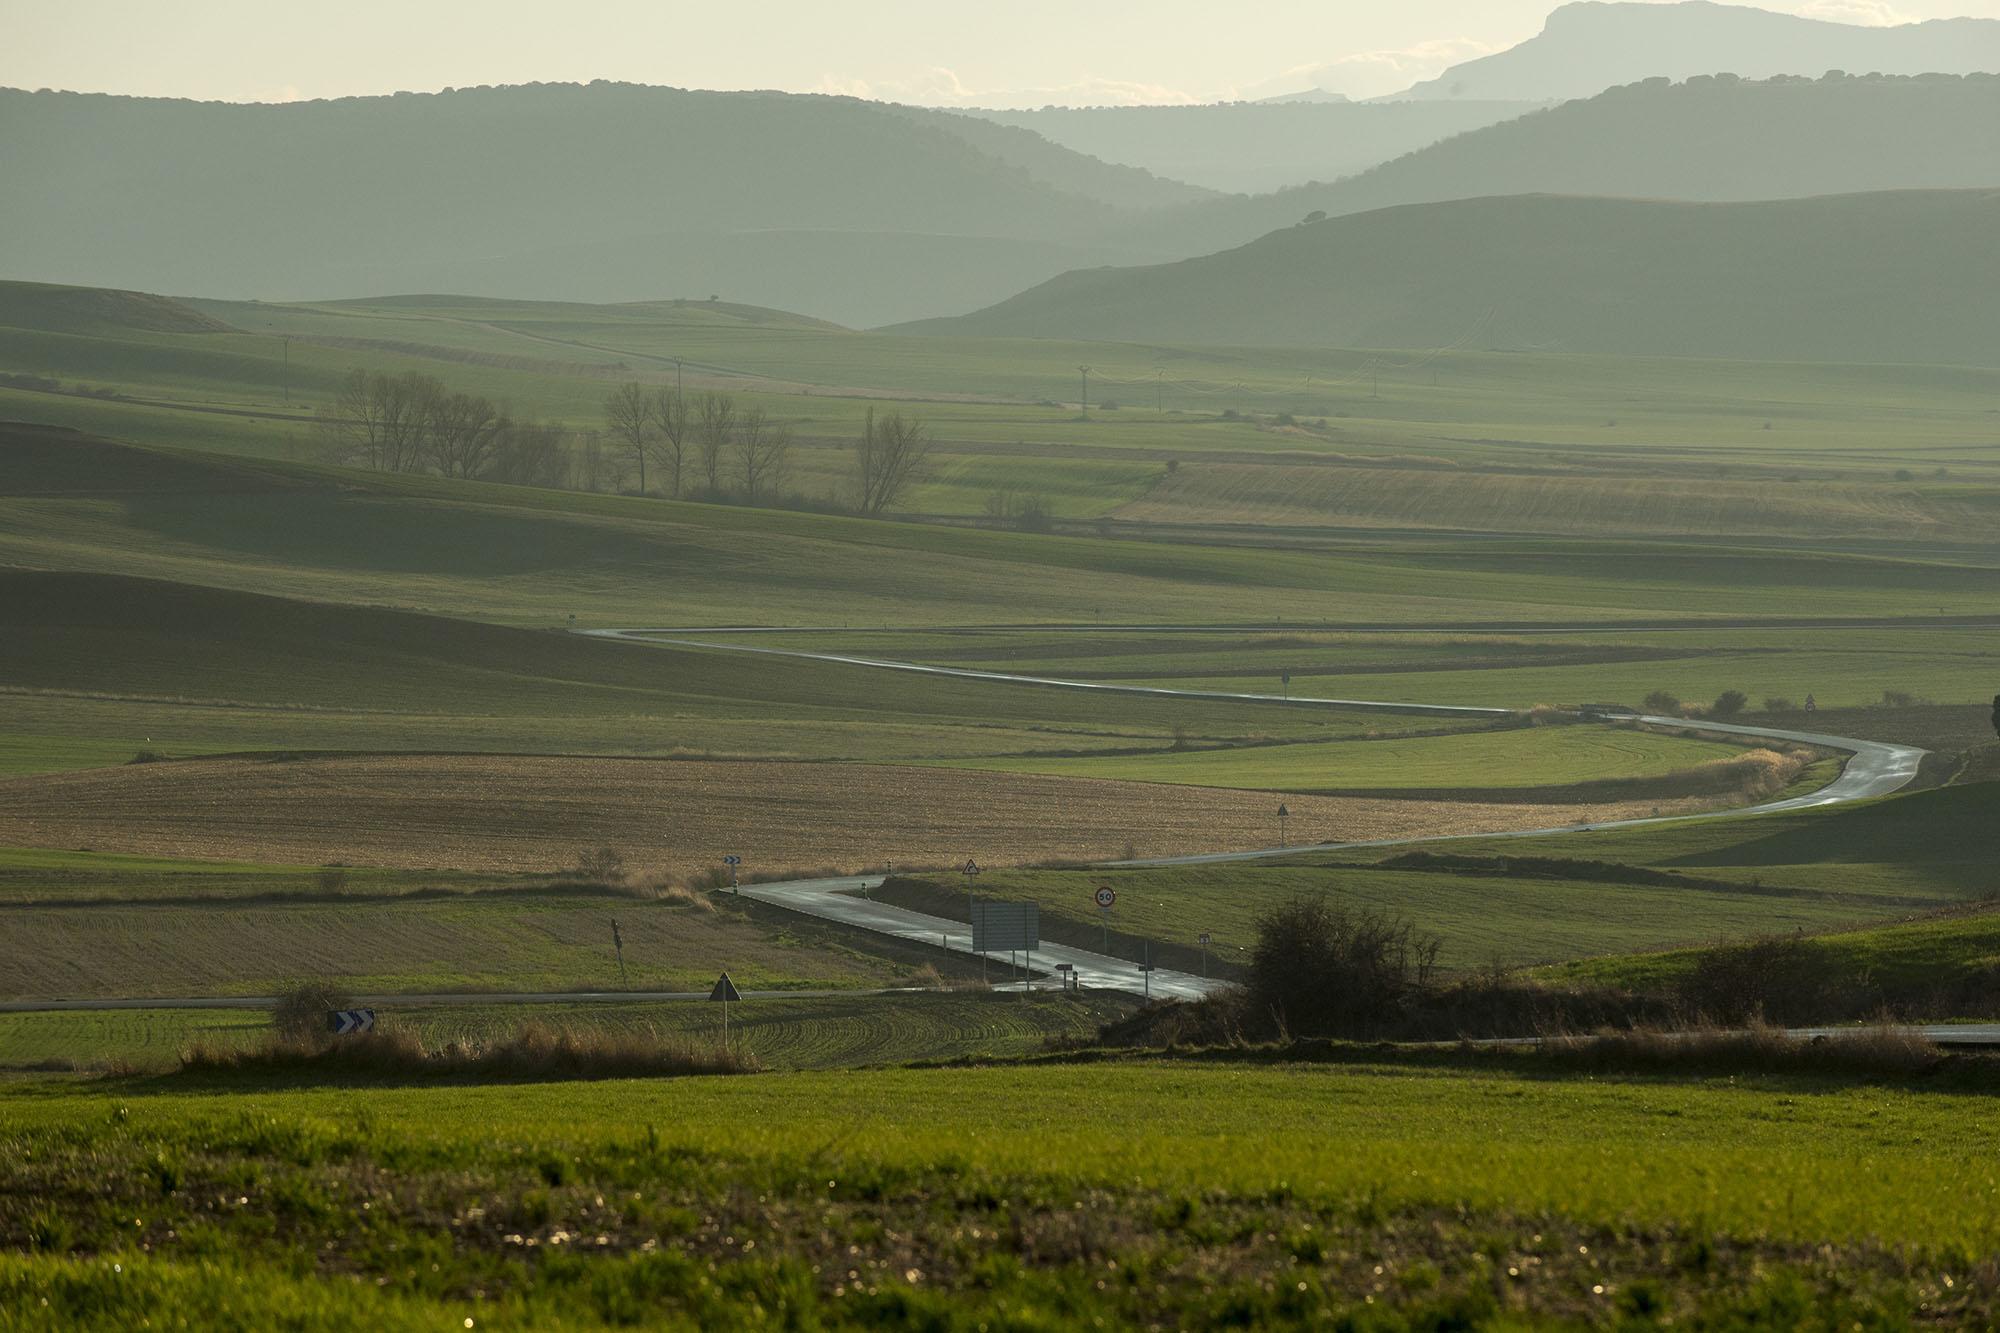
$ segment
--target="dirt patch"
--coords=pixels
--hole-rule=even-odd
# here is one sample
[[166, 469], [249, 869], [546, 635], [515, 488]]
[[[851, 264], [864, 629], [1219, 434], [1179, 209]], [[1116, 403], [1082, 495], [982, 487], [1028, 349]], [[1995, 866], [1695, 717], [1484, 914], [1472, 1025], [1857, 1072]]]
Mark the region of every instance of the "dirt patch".
[[[298, 864], [342, 863], [423, 869], [537, 871], [571, 863], [584, 847], [613, 846], [643, 872], [681, 874], [711, 867], [732, 851], [757, 871], [898, 862], [932, 864], [970, 856], [991, 864], [1245, 850], [1277, 842], [1274, 794], [1171, 785], [875, 765], [474, 756], [339, 756], [293, 760], [210, 760], [44, 775], [0, 781], [0, 844]], [[1500, 831], [1651, 813], [1651, 803], [1542, 805], [1286, 796], [1293, 843]]]

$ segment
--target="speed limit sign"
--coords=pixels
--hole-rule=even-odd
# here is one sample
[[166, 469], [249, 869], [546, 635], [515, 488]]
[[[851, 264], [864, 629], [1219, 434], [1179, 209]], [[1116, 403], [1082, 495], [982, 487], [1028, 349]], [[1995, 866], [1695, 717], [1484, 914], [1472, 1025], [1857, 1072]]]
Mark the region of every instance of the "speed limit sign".
[[1097, 889], [1094, 896], [1096, 905], [1104, 909], [1112, 907], [1116, 900], [1116, 895], [1114, 890], [1108, 886], [1104, 886]]

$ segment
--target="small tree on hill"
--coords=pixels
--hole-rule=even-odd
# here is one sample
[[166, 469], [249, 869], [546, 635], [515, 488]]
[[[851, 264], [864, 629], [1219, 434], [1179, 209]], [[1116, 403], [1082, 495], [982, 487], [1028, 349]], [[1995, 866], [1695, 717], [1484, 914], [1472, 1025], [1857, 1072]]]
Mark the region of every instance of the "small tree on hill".
[[1727, 690], [1720, 694], [1709, 708], [1710, 715], [1716, 717], [1731, 717], [1742, 713], [1749, 703], [1747, 695], [1737, 690]]
[[855, 454], [859, 509], [865, 514], [876, 515], [898, 502], [913, 482], [919, 478], [932, 446], [932, 437], [922, 421], [892, 412], [878, 419], [870, 407]]
[[707, 490], [713, 495], [721, 490], [724, 453], [734, 435], [736, 424], [736, 406], [733, 398], [726, 394], [706, 392], [693, 404], [693, 433]]
[[615, 390], [606, 403], [606, 421], [613, 435], [637, 463], [640, 495], [646, 492], [646, 456], [653, 418], [653, 402], [640, 383], [627, 383]]

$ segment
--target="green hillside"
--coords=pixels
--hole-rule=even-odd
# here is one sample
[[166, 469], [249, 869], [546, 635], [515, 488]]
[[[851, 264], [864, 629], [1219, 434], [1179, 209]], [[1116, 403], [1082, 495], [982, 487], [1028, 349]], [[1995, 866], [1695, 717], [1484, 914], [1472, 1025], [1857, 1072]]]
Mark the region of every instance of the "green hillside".
[[1702, 204], [1528, 196], [1402, 207], [1299, 226], [1225, 253], [1172, 265], [1075, 272], [976, 315], [912, 326], [920, 332], [1132, 340], [1148, 338], [1284, 345], [1499, 348], [1745, 359], [2000, 364], [2000, 194], [1986, 191], [1880, 193], [1764, 203]]

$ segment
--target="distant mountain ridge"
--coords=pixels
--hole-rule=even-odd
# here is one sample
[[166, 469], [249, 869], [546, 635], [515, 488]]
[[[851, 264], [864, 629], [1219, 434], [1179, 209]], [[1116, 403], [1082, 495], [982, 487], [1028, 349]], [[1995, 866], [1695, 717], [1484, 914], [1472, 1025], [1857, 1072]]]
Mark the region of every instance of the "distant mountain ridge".
[[2000, 74], [1960, 76], [1838, 76], [1751, 81], [1731, 76], [1703, 76], [1676, 84], [1657, 78], [1459, 135], [1337, 183], [1297, 188], [1254, 198], [1225, 198], [1139, 218], [1131, 224], [1134, 248], [1189, 255], [1211, 252], [1300, 221], [1314, 212], [1343, 215], [1413, 203], [1536, 193], [1715, 201], [1795, 198], [1885, 190], [2000, 187]]
[[1549, 101], [1593, 96], [1609, 88], [1658, 76], [1677, 80], [1727, 72], [1751, 80], [1786, 75], [1816, 76], [1828, 72], [1903, 74], [2000, 72], [2000, 19], [1954, 18], [1879, 27], [1845, 23], [1700, 0], [1661, 4], [1611, 0], [1581, 0], [1554, 9], [1540, 34], [1507, 50], [1452, 66], [1436, 78], [1419, 83], [1393, 100]]
[[[937, 282], [949, 301], [995, 299], [1073, 263], [1103, 262], [1102, 240], [1128, 216], [1203, 199], [1210, 192], [1076, 155], [1025, 131], [967, 117], [842, 98], [592, 84], [486, 88], [282, 105], [239, 105], [0, 89], [0, 159], [9, 163], [0, 200], [0, 276], [226, 296], [315, 297], [458, 287], [461, 276], [485, 277], [484, 293], [622, 300], [709, 293], [858, 324], [952, 308], [926, 293]], [[620, 252], [619, 268], [592, 286], [548, 257], [598, 246]], [[911, 244], [901, 273], [843, 271], [859, 257], [901, 248], [900, 237], [936, 238], [937, 245]], [[832, 238], [828, 243], [768, 243], [776, 234]]]
[[1141, 167], [1158, 175], [1222, 191], [1256, 193], [1340, 179], [1455, 135], [1526, 114], [1540, 104], [1508, 102], [1414, 102], [1358, 104], [1343, 98], [1298, 98], [1199, 106], [1055, 107], [1016, 111], [974, 111], [966, 114], [1033, 132], [1057, 144], [1101, 160]]
[[[864, 328], [984, 308], [1072, 269], [1158, 263], [1226, 250], [1319, 213], [1337, 216], [1414, 203], [1538, 193], [1704, 200], [1768, 199], [1885, 190], [2000, 186], [2000, 76], [1652, 80], [1458, 134], [1342, 180], [1259, 195], [1222, 195], [1062, 148], [1025, 129], [958, 114], [815, 96], [692, 93], [627, 85], [544, 85], [275, 106], [245, 106], [0, 90], [0, 277], [230, 298], [329, 299], [414, 291], [602, 303], [709, 296]], [[1375, 112], [1382, 107], [1244, 107], [1258, 113]]]
[[910, 326], [919, 333], [1207, 344], [1530, 350], [1779, 360], [2000, 364], [2000, 190], [1897, 192], [1771, 202], [1707, 204], [1548, 196], [1487, 198], [1397, 207], [1286, 229], [1234, 250], [1168, 265], [1071, 273], [981, 312]]

